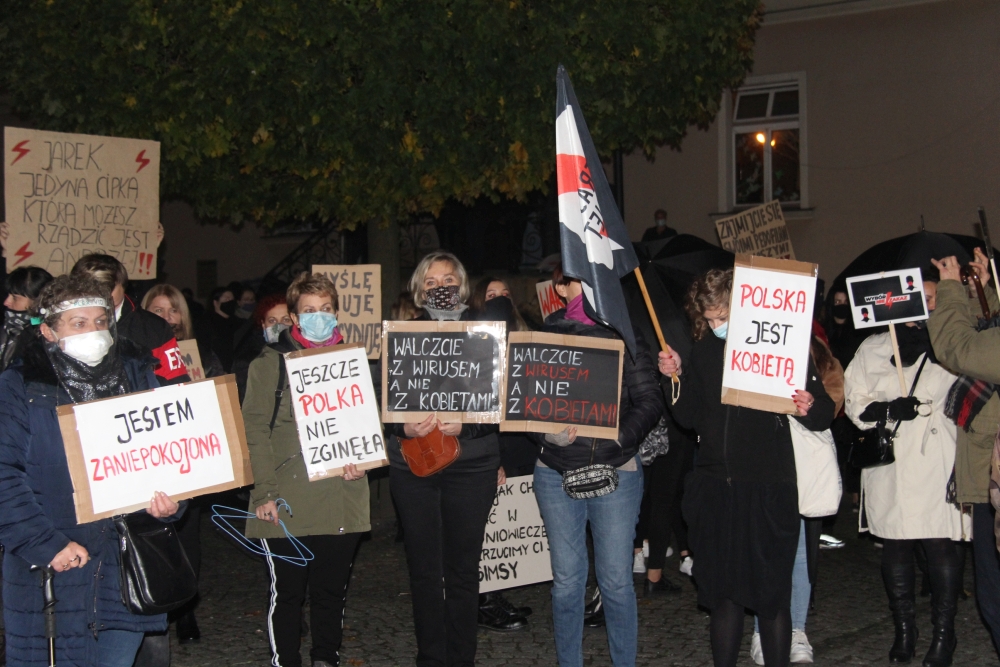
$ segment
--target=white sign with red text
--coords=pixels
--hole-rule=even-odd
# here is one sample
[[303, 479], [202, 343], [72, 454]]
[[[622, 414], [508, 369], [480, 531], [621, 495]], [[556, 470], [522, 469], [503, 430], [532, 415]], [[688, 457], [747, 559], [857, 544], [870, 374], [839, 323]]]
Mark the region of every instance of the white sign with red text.
[[[806, 387], [816, 281], [815, 265], [792, 261], [740, 255], [735, 263], [723, 374], [723, 402], [790, 413], [795, 410], [791, 399], [795, 391]], [[764, 405], [753, 405], [738, 397], [745, 392], [763, 399]], [[765, 397], [775, 397], [783, 401], [768, 401]]]
[[388, 465], [381, 422], [364, 342], [292, 352], [284, 356], [301, 448], [310, 482], [333, 476], [342, 476], [346, 464], [354, 464], [361, 470]]
[[174, 496], [233, 482], [234, 474], [229, 442], [214, 382], [201, 382], [165, 387], [106, 400], [74, 405], [76, 428], [86, 467], [93, 514], [99, 514], [120, 508], [148, 502], [156, 490]]

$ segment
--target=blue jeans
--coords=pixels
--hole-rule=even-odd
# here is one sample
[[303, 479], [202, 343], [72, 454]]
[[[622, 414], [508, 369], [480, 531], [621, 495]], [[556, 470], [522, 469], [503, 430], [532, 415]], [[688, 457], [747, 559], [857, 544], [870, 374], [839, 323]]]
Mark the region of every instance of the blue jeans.
[[[792, 575], [791, 616], [793, 630], [799, 630], [804, 631], [808, 613], [811, 594], [811, 584], [809, 580], [805, 524], [804, 519], [800, 524], [800, 535]], [[755, 615], [755, 632], [759, 632], [759, 625]]]
[[636, 659], [638, 626], [636, 598], [632, 574], [633, 542], [643, 491], [643, 476], [640, 465], [635, 472], [618, 471], [619, 485], [614, 492], [603, 497], [585, 500], [573, 500], [562, 490], [562, 474], [552, 469], [537, 465], [534, 475], [534, 490], [548, 536], [553, 575], [552, 602], [557, 657], [560, 667], [581, 667], [583, 663], [582, 646], [583, 618], [589, 563], [586, 539], [586, 524], [590, 522], [594, 545], [596, 575], [602, 597], [611, 658], [615, 667], [633, 667]]
[[105, 630], [98, 633], [97, 643], [99, 666], [104, 667], [131, 667], [144, 637], [144, 633], [118, 630]]

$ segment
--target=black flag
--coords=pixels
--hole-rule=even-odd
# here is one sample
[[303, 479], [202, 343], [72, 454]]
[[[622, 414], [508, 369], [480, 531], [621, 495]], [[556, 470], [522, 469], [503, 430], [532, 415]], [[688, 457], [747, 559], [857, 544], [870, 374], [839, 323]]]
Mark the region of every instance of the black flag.
[[556, 137], [557, 184], [563, 269], [566, 276], [581, 280], [586, 304], [595, 319], [613, 328], [620, 334], [631, 354], [635, 353], [635, 340], [620, 280], [635, 269], [639, 264], [613, 196], [572, 86], [564, 67], [560, 65], [557, 72]]

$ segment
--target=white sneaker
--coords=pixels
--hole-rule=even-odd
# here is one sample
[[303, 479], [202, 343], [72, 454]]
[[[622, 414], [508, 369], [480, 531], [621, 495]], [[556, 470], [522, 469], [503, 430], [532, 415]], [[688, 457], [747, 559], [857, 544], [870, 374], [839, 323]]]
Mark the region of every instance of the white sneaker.
[[633, 573], [645, 573], [647, 570], [642, 552], [640, 552], [634, 554], [633, 569]]
[[758, 632], [754, 632], [752, 637], [750, 651], [750, 655], [755, 664], [762, 666], [765, 664], [761, 644], [760, 635]]
[[650, 557], [649, 556], [649, 543], [648, 539], [643, 541], [642, 550], [642, 555], [646, 558]]
[[688, 576], [692, 576], [693, 564], [693, 559], [689, 556], [685, 556], [682, 561], [679, 568], [680, 572]]
[[804, 630], [793, 629], [790, 656], [790, 663], [813, 663], [813, 649], [810, 644]]
[[821, 534], [819, 548], [822, 549], [838, 549], [845, 546], [846, 543], [832, 536], [825, 534]]

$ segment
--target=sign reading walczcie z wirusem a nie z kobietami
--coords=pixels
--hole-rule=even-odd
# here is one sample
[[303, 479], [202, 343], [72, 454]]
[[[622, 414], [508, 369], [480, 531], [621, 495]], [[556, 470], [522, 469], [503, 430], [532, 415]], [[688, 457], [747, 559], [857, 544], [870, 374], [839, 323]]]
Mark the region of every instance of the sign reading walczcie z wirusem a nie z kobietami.
[[480, 592], [484, 593], [552, 580], [551, 561], [546, 531], [533, 490], [533, 477], [528, 475], [506, 479], [506, 483], [498, 486], [484, 535], [479, 570]]
[[500, 408], [506, 349], [506, 322], [442, 321], [385, 321], [382, 364], [382, 398], [383, 420], [391, 423], [420, 422], [434, 413], [444, 422], [498, 423], [502, 417]]
[[846, 282], [855, 328], [867, 328], [925, 320], [929, 317], [926, 307], [926, 298], [920, 267], [910, 268], [847, 278]]
[[624, 344], [621, 340], [534, 332], [511, 332], [508, 341], [508, 363], [506, 369], [503, 415], [500, 431], [522, 431], [546, 433], [557, 433], [569, 427], [576, 427], [580, 436], [618, 439], [619, 406]]
[[73, 486], [77, 520], [83, 523], [148, 507], [153, 491], [163, 492], [175, 501], [253, 484], [246, 441], [234, 375], [170, 386], [84, 403], [60, 406], [57, 411]]
[[309, 480], [315, 481], [334, 476], [343, 476], [345, 466], [352, 463], [362, 470], [388, 465], [384, 437], [365, 346], [360, 343], [288, 352], [284, 357], [301, 448]]

